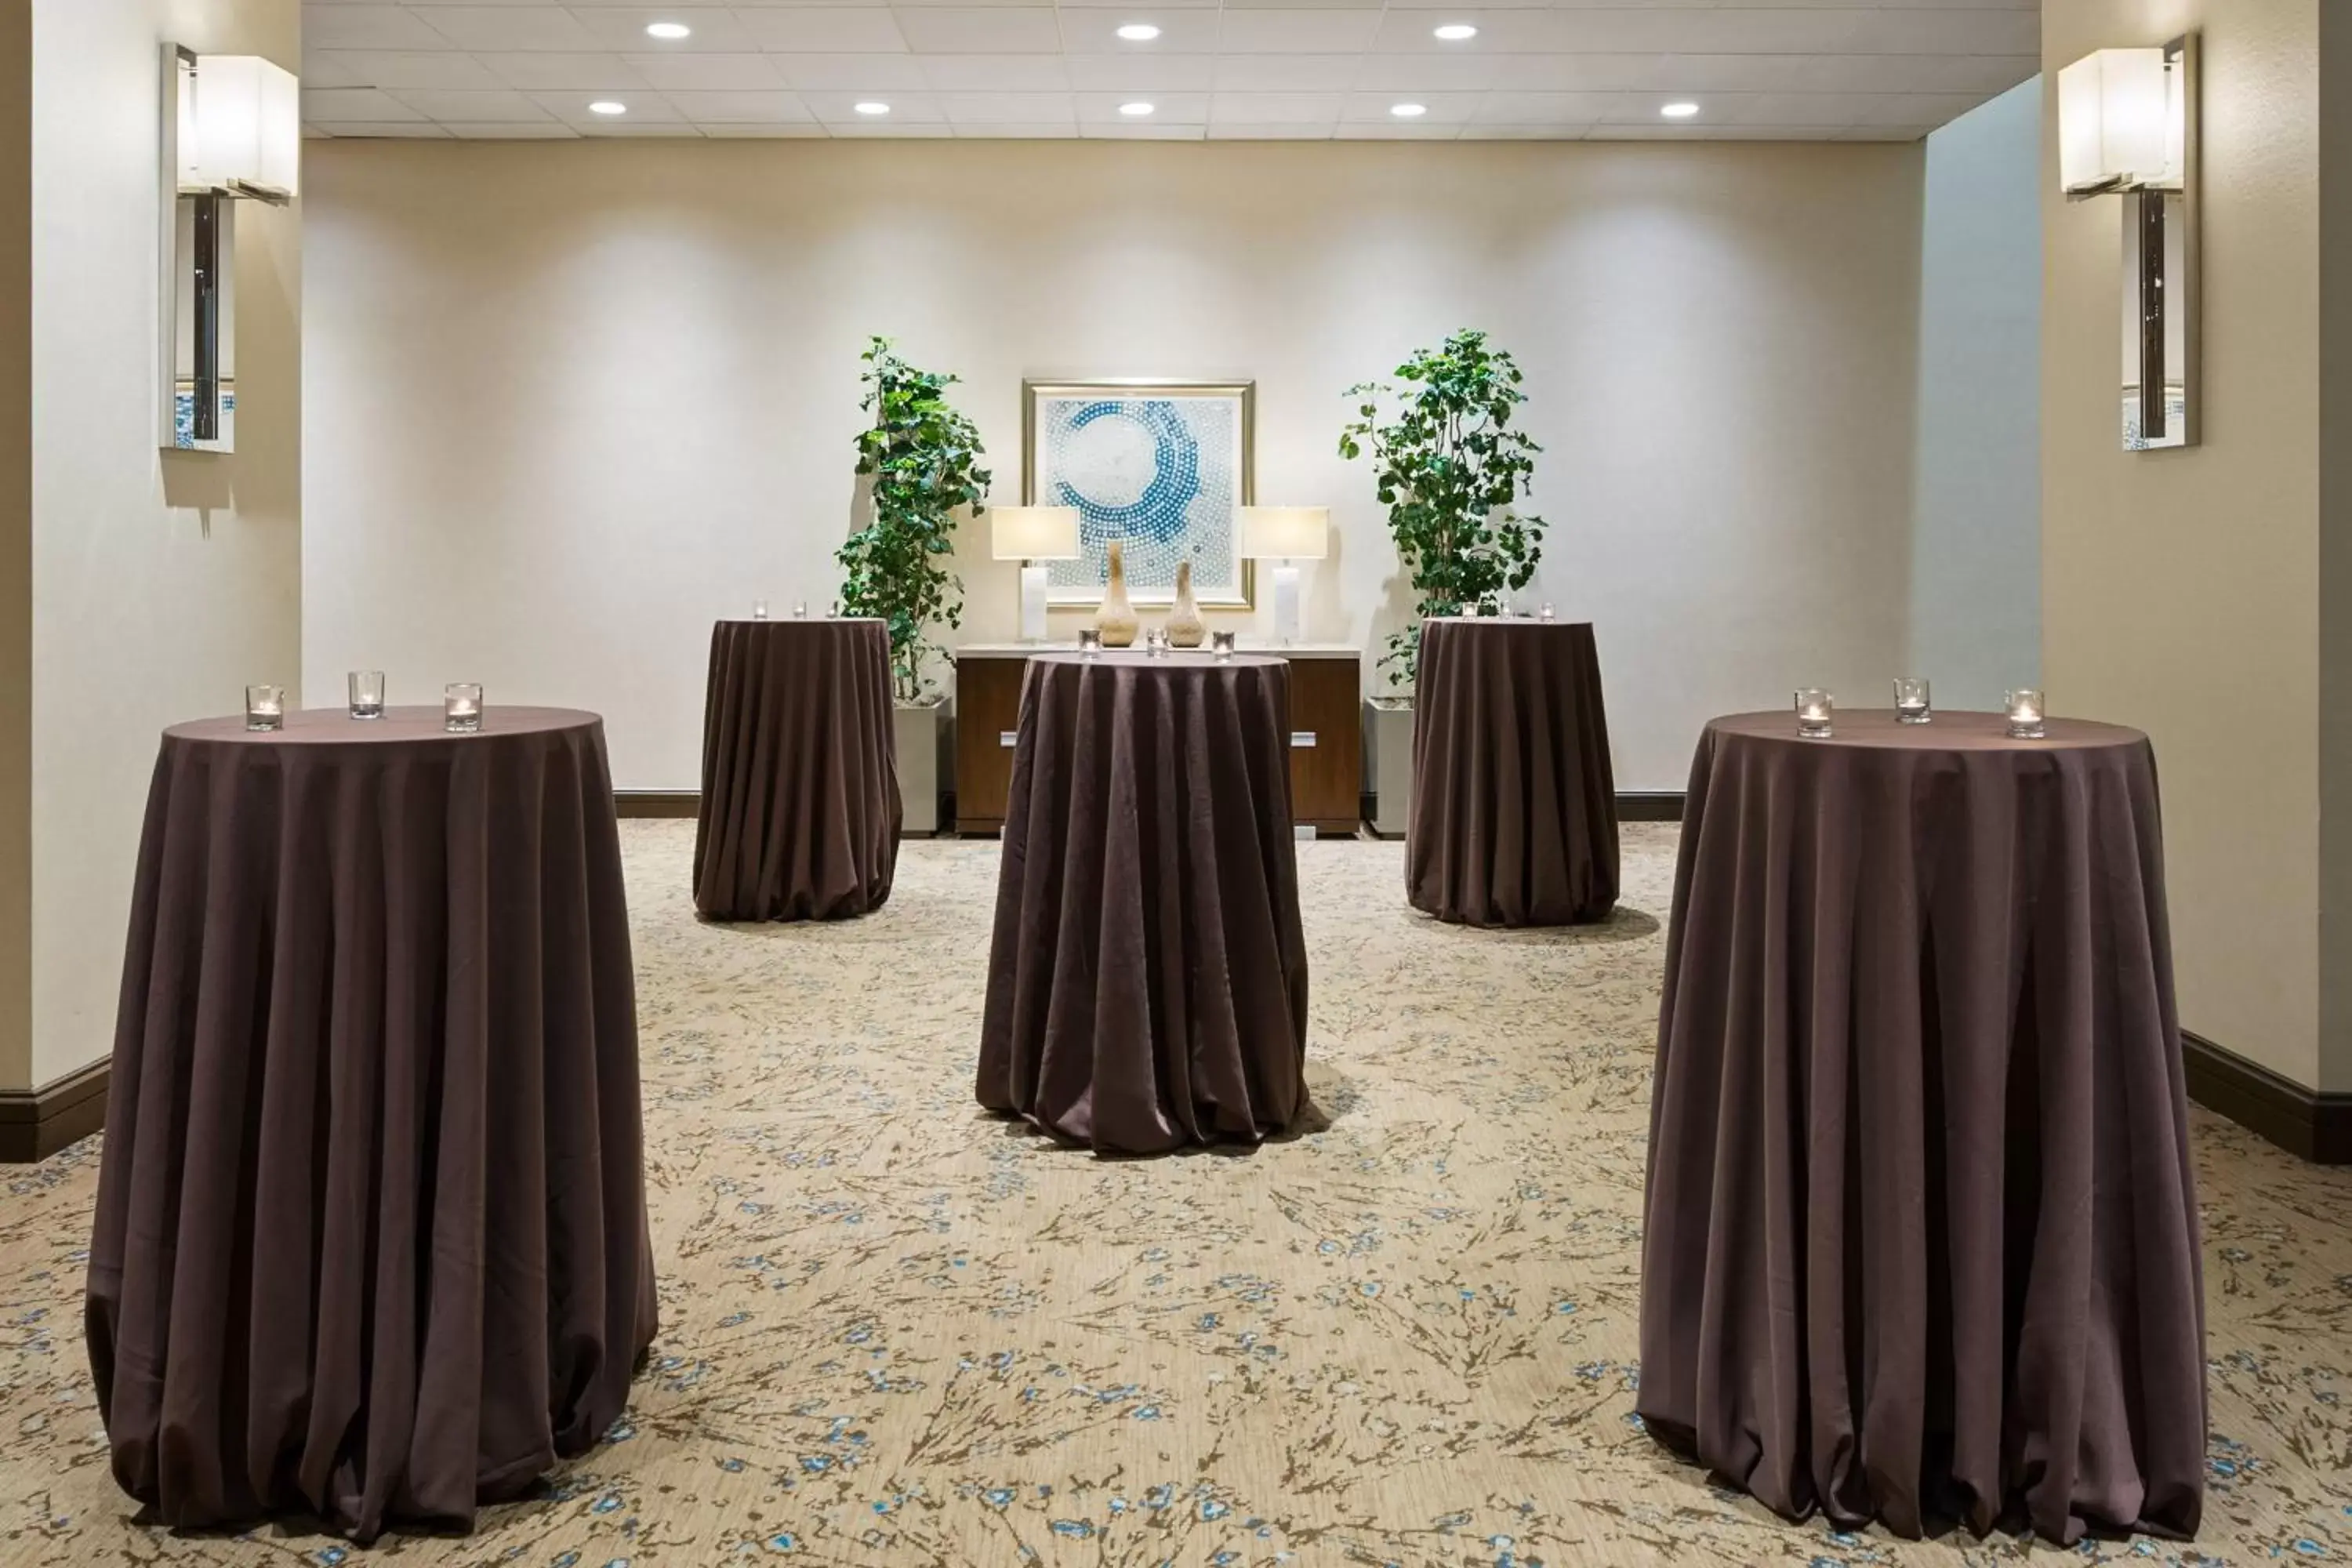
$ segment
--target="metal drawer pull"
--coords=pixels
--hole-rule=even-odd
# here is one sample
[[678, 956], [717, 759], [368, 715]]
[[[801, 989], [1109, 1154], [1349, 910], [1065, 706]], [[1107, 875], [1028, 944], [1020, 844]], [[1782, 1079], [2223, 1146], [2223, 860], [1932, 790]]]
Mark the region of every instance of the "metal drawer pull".
[[1318, 736], [1316, 731], [1293, 731], [1289, 742], [1293, 748], [1314, 748], [1318, 743]]
[[1005, 748], [1014, 748], [1017, 743], [1017, 731], [1000, 731], [1000, 746]]

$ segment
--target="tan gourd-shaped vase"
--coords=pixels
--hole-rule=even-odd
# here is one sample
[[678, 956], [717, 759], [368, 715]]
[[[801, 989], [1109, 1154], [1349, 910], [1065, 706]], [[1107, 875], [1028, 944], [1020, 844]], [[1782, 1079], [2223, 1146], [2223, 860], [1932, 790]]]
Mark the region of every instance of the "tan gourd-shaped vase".
[[1130, 603], [1126, 584], [1121, 542], [1114, 541], [1108, 545], [1108, 578], [1103, 600], [1095, 622], [1105, 647], [1125, 647], [1132, 646], [1139, 631], [1139, 623]]
[[1191, 563], [1187, 561], [1179, 563], [1174, 605], [1165, 623], [1165, 629], [1170, 644], [1175, 647], [1192, 648], [1200, 647], [1205, 638], [1207, 628], [1193, 595]]

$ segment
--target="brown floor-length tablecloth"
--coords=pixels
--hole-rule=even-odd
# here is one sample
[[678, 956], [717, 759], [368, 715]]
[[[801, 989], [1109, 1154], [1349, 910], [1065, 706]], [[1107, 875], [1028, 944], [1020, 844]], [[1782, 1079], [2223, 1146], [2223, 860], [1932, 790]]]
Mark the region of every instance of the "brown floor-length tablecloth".
[[364, 724], [336, 711], [294, 712], [281, 734], [247, 734], [241, 719], [184, 723], [164, 732], [149, 800], [133, 896], [88, 1287], [88, 1345], [117, 1481], [171, 1527], [231, 1526], [271, 1513], [312, 1514], [365, 1542], [392, 1521], [469, 1527], [478, 1503], [520, 1492], [559, 1458], [591, 1447], [620, 1415], [656, 1317], [644, 1190], [631, 944], [601, 720], [589, 712], [491, 708], [478, 735], [444, 735], [439, 709], [401, 709]]
[[1024, 684], [1002, 855], [978, 1078], [978, 1100], [992, 1110], [1019, 1113], [1054, 1135], [1105, 1151], [1148, 1154], [1220, 1139], [1256, 1139], [1287, 1129], [1308, 1103], [1303, 1081], [1308, 986], [1291, 816], [1287, 663], [1280, 658], [1108, 653], [1095, 662], [1066, 655], [1033, 658]]
[[1608, 918], [1618, 895], [1619, 846], [1613, 781], [1596, 648], [1591, 625], [1497, 617], [1431, 619], [1423, 623], [1415, 689], [1414, 777], [1406, 858], [1409, 900], [1413, 907], [1451, 923], [1512, 927], [1592, 922]]
[[1644, 1247], [1639, 1412], [1653, 1433], [1788, 1516], [1821, 1509], [1843, 1527], [1875, 1518], [1906, 1537], [1955, 1520], [1981, 1534], [2010, 1514], [2061, 1543], [2104, 1528], [2190, 1535], [2200, 1516], [2206, 1433], [2199, 1237], [2165, 908], [2156, 768], [2145, 736], [2116, 726], [2053, 721], [2042, 742], [2009, 742], [1994, 715], [1940, 712], [1928, 727], [1900, 727], [1889, 712], [1839, 712], [1833, 741], [1801, 741], [1787, 712], [1716, 720], [1702, 737], [1691, 776], [1673, 911], [1654, 1083]]
[[713, 628], [707, 693], [702, 783], [693, 871], [696, 907], [705, 918], [720, 921], [833, 920], [867, 914], [886, 904], [893, 884], [902, 815], [897, 772], [887, 628], [877, 619], [721, 620]]

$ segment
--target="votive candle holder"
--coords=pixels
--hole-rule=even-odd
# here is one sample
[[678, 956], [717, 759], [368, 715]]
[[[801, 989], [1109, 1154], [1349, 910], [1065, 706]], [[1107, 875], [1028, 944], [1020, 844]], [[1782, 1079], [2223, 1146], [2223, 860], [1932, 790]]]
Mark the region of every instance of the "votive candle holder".
[[1082, 628], [1078, 634], [1078, 648], [1082, 658], [1091, 660], [1097, 658], [1102, 649], [1102, 635], [1099, 628]]
[[445, 686], [445, 730], [455, 734], [478, 732], [481, 727], [484, 709], [483, 688], [479, 683], [459, 682]]
[[2046, 713], [2042, 691], [2036, 689], [2015, 689], [2006, 693], [2007, 733], [2012, 739], [2035, 740], [2046, 738]]
[[349, 716], [355, 721], [373, 721], [382, 719], [384, 711], [386, 678], [383, 671], [352, 671], [347, 676]]
[[1900, 678], [1894, 681], [1894, 699], [1899, 722], [1909, 724], [1926, 724], [1932, 722], [1931, 684], [1927, 679], [1917, 678]]
[[1821, 689], [1798, 689], [1792, 696], [1799, 734], [1807, 739], [1826, 739], [1832, 735], [1833, 696], [1830, 691]]
[[282, 688], [270, 684], [256, 684], [246, 687], [246, 727], [248, 731], [265, 732], [282, 730], [284, 714], [284, 692]]
[[1236, 647], [1236, 634], [1230, 630], [1218, 630], [1211, 633], [1212, 650], [1217, 662], [1230, 663], [1234, 658]]

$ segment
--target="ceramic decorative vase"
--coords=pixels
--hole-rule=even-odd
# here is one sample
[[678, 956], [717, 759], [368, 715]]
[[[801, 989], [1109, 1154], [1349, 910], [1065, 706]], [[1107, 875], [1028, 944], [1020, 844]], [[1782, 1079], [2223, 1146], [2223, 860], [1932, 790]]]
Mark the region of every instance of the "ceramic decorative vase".
[[1126, 585], [1121, 542], [1113, 541], [1108, 546], [1108, 579], [1102, 602], [1095, 622], [1106, 647], [1127, 647], [1133, 644], [1139, 631], [1139, 623], [1130, 603]]
[[1207, 630], [1193, 594], [1191, 562], [1187, 561], [1179, 563], [1174, 605], [1165, 623], [1166, 635], [1173, 647], [1194, 648], [1202, 645]]

